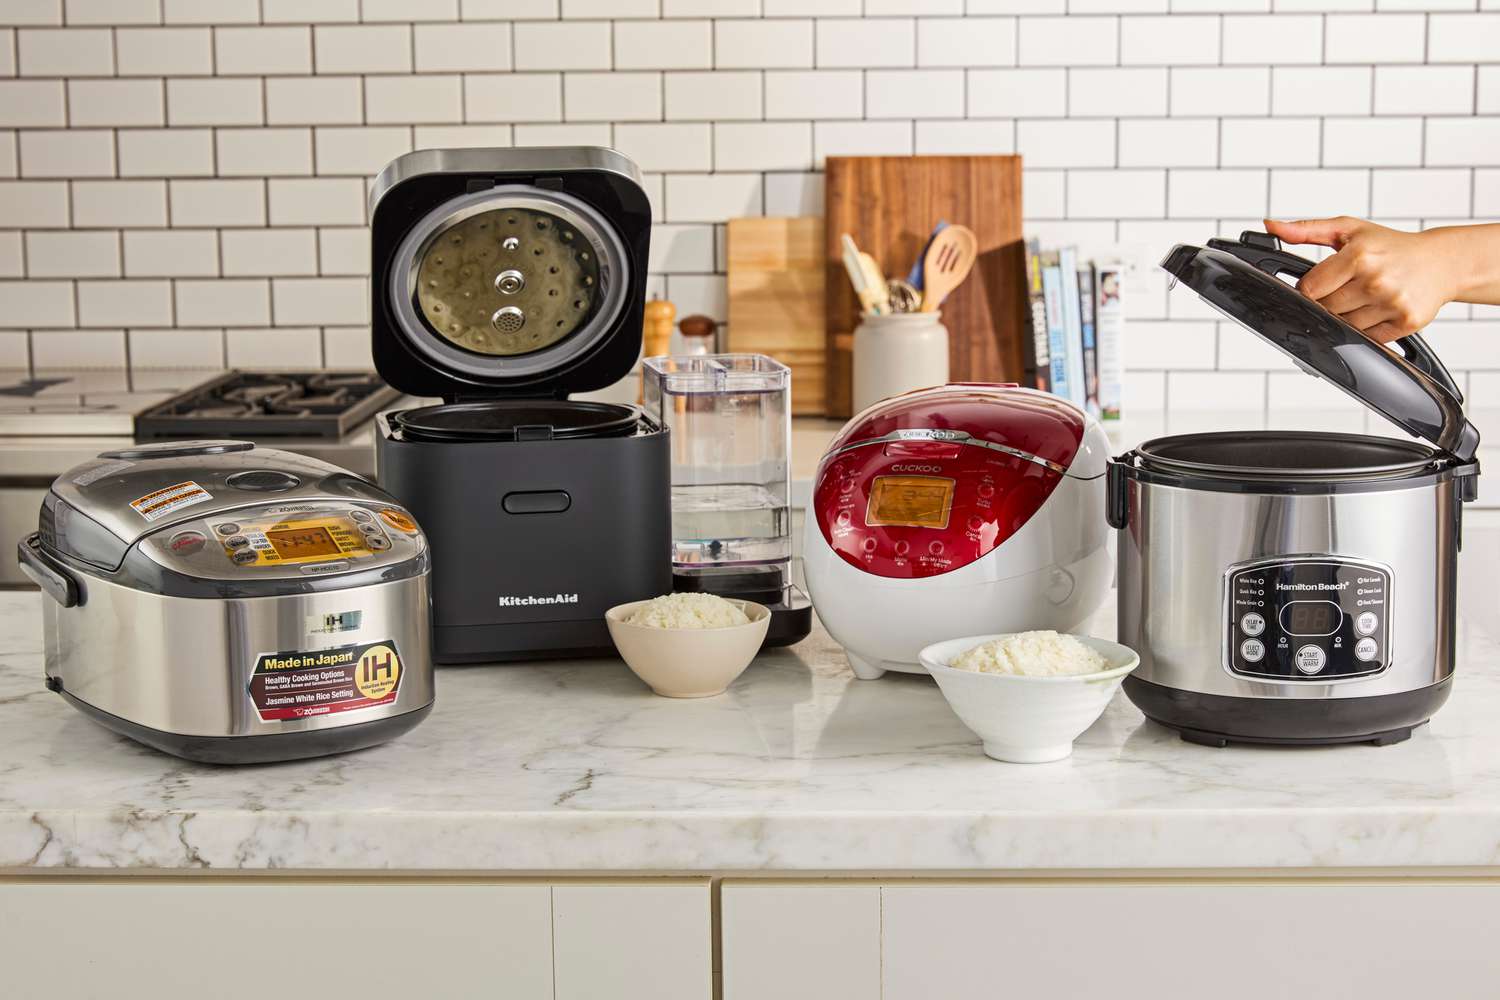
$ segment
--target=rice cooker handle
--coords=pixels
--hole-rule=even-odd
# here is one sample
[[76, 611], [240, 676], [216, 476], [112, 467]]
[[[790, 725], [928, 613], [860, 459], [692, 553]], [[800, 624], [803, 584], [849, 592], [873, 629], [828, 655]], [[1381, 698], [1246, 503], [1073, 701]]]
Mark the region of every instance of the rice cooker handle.
[[1129, 506], [1128, 479], [1125, 470], [1134, 463], [1135, 452], [1128, 452], [1116, 459], [1111, 459], [1107, 462], [1106, 485], [1106, 518], [1111, 527], [1119, 530], [1125, 528], [1128, 522]]
[[[1255, 231], [1243, 231], [1238, 241], [1210, 240], [1210, 246], [1230, 252], [1272, 277], [1285, 274], [1300, 278], [1316, 266], [1315, 262], [1282, 249], [1279, 240], [1269, 234]], [[1414, 333], [1392, 343], [1401, 353], [1407, 362], [1434, 381], [1459, 404], [1463, 402], [1462, 393], [1445, 366], [1421, 337]]]
[[73, 607], [79, 604], [79, 587], [72, 577], [51, 561], [41, 549], [39, 535], [34, 532], [18, 543], [17, 550], [19, 567], [25, 575], [63, 607]]

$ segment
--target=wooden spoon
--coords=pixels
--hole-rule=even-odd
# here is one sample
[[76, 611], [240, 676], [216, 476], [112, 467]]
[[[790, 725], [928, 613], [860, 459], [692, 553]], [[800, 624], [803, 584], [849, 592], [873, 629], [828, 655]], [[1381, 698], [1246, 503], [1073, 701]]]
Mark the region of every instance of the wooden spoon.
[[928, 248], [923, 263], [923, 279], [924, 285], [920, 312], [935, 312], [946, 297], [966, 278], [977, 258], [977, 238], [971, 229], [961, 225], [948, 225], [937, 234]]

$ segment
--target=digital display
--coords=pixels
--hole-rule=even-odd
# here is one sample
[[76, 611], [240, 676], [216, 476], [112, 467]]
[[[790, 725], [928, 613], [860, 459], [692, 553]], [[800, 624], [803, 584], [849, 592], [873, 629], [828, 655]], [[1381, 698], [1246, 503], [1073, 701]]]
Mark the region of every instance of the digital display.
[[921, 476], [880, 476], [873, 480], [865, 520], [869, 526], [903, 526], [941, 529], [947, 526], [951, 510], [955, 483], [950, 479]]
[[1343, 614], [1338, 605], [1328, 601], [1297, 601], [1285, 605], [1281, 612], [1283, 628], [1289, 634], [1299, 636], [1329, 636], [1338, 630]]
[[284, 559], [303, 559], [313, 557], [338, 555], [340, 551], [330, 532], [325, 527], [308, 527], [266, 531], [265, 536], [278, 556]]

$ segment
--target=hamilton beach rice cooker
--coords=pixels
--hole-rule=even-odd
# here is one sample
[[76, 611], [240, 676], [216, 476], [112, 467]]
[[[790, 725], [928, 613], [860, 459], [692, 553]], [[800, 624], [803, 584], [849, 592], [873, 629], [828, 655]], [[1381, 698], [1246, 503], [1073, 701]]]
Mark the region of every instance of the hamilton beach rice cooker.
[[569, 395], [604, 388], [628, 375], [640, 354], [651, 211], [635, 165], [611, 149], [427, 149], [400, 157], [379, 174], [371, 193], [373, 356], [384, 380], [411, 395], [442, 397], [442, 404], [384, 414], [376, 421], [379, 482], [412, 511], [428, 533], [433, 552], [434, 656], [440, 662], [471, 662], [613, 651], [603, 615], [608, 608], [672, 590], [669, 432], [635, 406], [568, 399]]
[[805, 529], [805, 576], [815, 609], [830, 634], [843, 646], [858, 678], [877, 678], [890, 669], [922, 674], [916, 653], [927, 644], [959, 636], [1043, 628], [1072, 629], [1095, 611], [1107, 595], [1113, 570], [1104, 515], [1107, 438], [1097, 422], [1073, 404], [1049, 394], [1012, 385], [954, 384], [908, 393], [879, 402], [852, 418], [836, 436], [818, 468]]
[[39, 530], [19, 544], [20, 567], [43, 591], [46, 685], [97, 722], [144, 744], [188, 759], [217, 763], [281, 761], [355, 750], [392, 739], [415, 726], [433, 707], [433, 679], [429, 653], [428, 550], [422, 533], [405, 508], [367, 481], [321, 461], [236, 441], [169, 442], [106, 453], [59, 476], [44, 499]]
[[1463, 503], [1476, 498], [1478, 431], [1465, 419], [1457, 386], [1422, 338], [1410, 335], [1389, 348], [1379, 345], [1284, 282], [1310, 271], [1312, 262], [1283, 251], [1267, 233], [1244, 233], [1239, 240], [1210, 240], [1207, 247], [1176, 246], [1161, 265], [1218, 310], [1288, 355], [1298, 367], [1336, 387], [1426, 442], [1342, 433], [1260, 430], [1181, 435], [1148, 441], [1109, 464], [1109, 518], [1119, 530], [1119, 641], [1137, 650], [1142, 661], [1123, 688], [1147, 716], [1179, 731], [1185, 739], [1220, 746], [1230, 742], [1303, 744], [1402, 741], [1446, 701], [1454, 668], [1457, 563]]

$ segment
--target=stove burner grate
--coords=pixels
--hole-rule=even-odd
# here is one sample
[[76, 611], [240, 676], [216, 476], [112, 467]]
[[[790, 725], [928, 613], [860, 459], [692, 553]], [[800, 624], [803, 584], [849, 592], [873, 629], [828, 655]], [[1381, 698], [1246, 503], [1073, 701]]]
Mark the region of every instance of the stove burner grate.
[[401, 396], [373, 373], [351, 372], [323, 372], [265, 373], [233, 371], [148, 409], [135, 418], [136, 437], [145, 440], [214, 436], [267, 438], [276, 437], [339, 439]]

